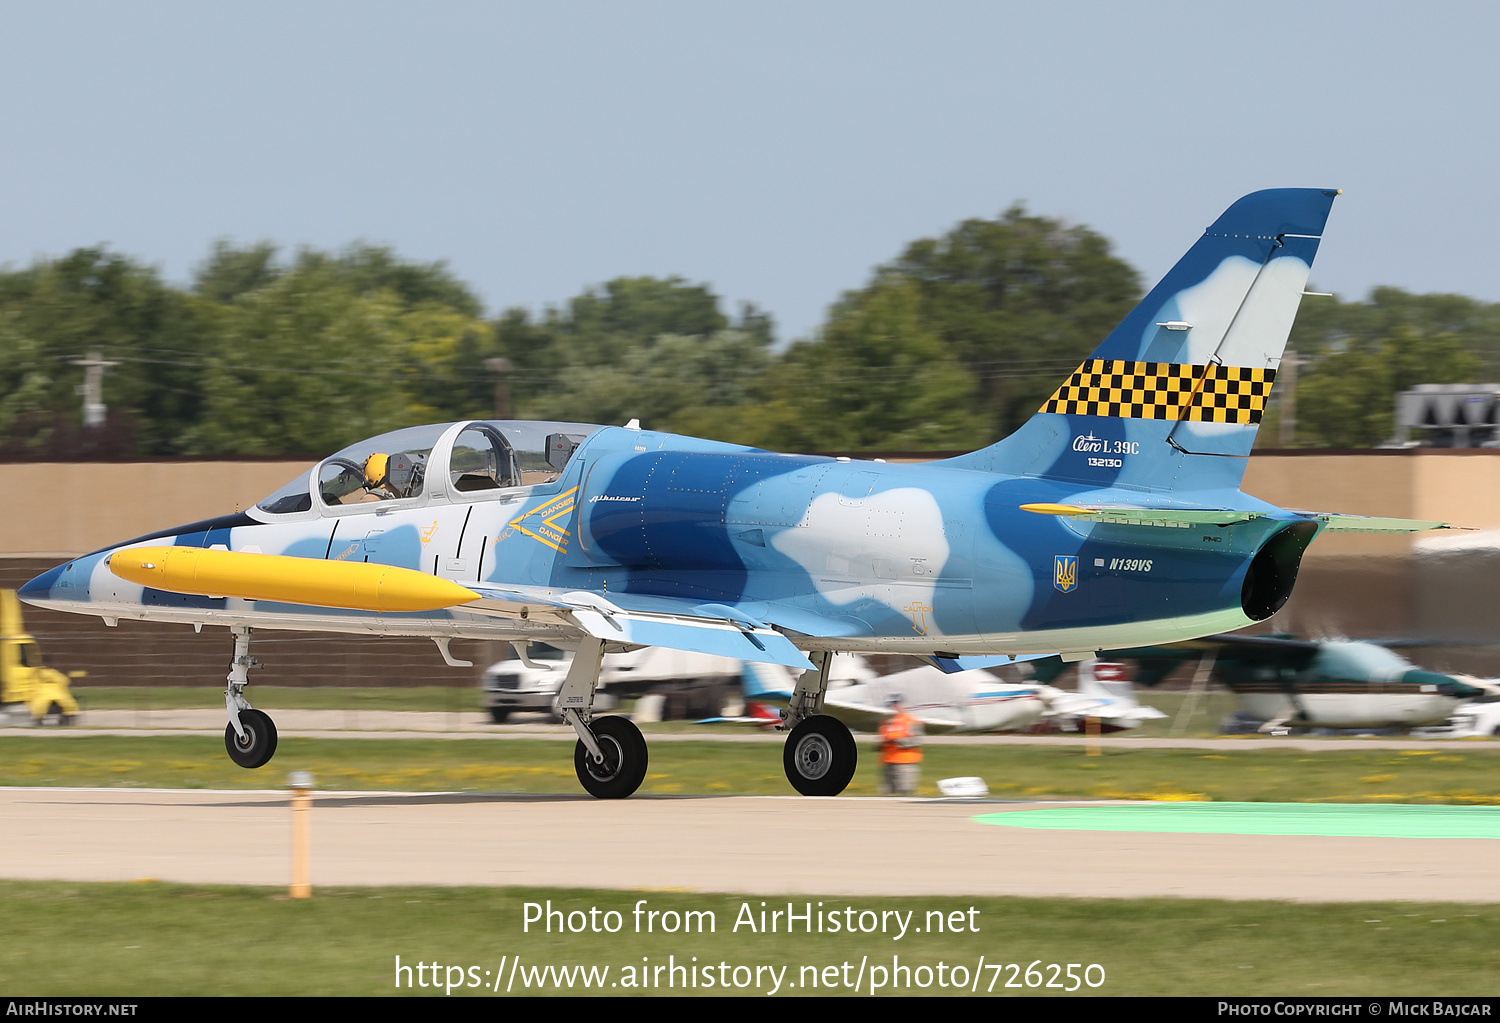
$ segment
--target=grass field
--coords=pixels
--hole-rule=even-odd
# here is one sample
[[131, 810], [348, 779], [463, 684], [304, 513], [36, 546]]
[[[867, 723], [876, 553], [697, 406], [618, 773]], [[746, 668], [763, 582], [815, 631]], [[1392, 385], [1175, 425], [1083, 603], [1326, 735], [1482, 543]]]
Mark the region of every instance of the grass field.
[[[1500, 803], [1500, 751], [1454, 749], [1453, 753], [1412, 750], [1249, 750], [1111, 749], [1093, 758], [1077, 747], [943, 746], [927, 749], [920, 795], [937, 795], [936, 779], [961, 776], [984, 777], [993, 796], [1004, 798], [1120, 798], [1173, 800]], [[311, 770], [323, 789], [577, 793], [571, 743], [544, 740], [282, 739], [272, 765], [254, 772], [230, 763], [218, 739], [200, 736], [82, 736], [73, 739], [11, 734], [0, 745], [0, 785], [135, 786], [189, 788], [274, 788], [283, 784], [288, 770]], [[789, 794], [779, 745], [677, 741], [653, 743], [644, 794]], [[849, 794], [874, 794], [878, 779], [876, 757], [867, 742]]]
[[[288, 900], [280, 890], [143, 883], [99, 884], [0, 882], [7, 923], [0, 935], [0, 984], [8, 995], [446, 995], [445, 981], [458, 984], [452, 995], [561, 994], [684, 994], [683, 985], [693, 994], [743, 993], [767, 996], [780, 970], [779, 995], [849, 994], [857, 977], [864, 996], [884, 970], [885, 994], [1070, 995], [1044, 986], [1049, 979], [1068, 987], [1066, 964], [1102, 967], [1102, 983], [1071, 995], [1494, 995], [1495, 983], [1483, 960], [1500, 920], [1500, 906], [1383, 903], [1321, 905], [1164, 899], [1122, 900], [796, 897], [794, 911], [858, 922], [863, 911], [910, 913], [910, 927], [924, 927], [930, 912], [962, 923], [961, 933], [910, 931], [896, 940], [897, 917], [886, 917], [888, 933], [755, 933], [735, 921], [785, 907], [787, 899], [682, 892], [443, 888], [318, 889], [311, 900]], [[635, 933], [633, 907], [644, 898], [647, 913], [713, 912], [714, 933]], [[523, 928], [526, 902], [547, 906], [566, 914], [577, 910], [618, 933], [566, 933]], [[596, 967], [591, 988], [574, 974], [571, 987], [533, 968]], [[418, 984], [417, 964], [441, 964], [436, 987]], [[408, 969], [397, 991], [396, 956]]]

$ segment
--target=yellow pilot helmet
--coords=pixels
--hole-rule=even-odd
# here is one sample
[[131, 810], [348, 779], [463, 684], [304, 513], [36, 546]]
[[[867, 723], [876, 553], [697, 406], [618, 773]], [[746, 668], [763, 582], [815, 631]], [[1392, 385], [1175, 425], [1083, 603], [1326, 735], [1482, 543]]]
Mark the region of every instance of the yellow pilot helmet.
[[374, 453], [367, 458], [364, 464], [365, 487], [372, 488], [380, 486], [387, 480], [389, 456], [383, 453]]

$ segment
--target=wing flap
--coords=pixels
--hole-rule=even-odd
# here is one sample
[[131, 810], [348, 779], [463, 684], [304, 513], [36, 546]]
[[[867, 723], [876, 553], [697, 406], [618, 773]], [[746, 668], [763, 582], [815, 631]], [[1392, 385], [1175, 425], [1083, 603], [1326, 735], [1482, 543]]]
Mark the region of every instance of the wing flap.
[[593, 607], [573, 608], [572, 617], [590, 635], [606, 641], [643, 646], [656, 646], [812, 670], [813, 664], [783, 636], [771, 629], [741, 629], [734, 624], [684, 616], [644, 616], [622, 611], [610, 614]]
[[471, 587], [483, 598], [463, 609], [506, 618], [544, 618], [573, 625], [589, 635], [608, 642], [637, 646], [656, 646], [764, 663], [772, 663], [805, 670], [814, 666], [786, 637], [765, 623], [723, 604], [703, 604], [667, 597], [625, 595], [617, 599], [588, 591], [559, 591], [543, 587], [478, 585]]

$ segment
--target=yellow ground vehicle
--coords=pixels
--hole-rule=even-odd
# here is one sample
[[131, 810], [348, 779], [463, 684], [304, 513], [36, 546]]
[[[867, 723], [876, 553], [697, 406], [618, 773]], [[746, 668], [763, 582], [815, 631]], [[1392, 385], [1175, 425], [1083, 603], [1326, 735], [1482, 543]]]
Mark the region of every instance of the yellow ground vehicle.
[[20, 605], [15, 590], [0, 590], [0, 715], [8, 716], [28, 712], [32, 723], [41, 724], [49, 714], [57, 713], [59, 725], [71, 724], [80, 708], [70, 689], [70, 678], [82, 677], [86, 673], [75, 671], [67, 675], [44, 665], [40, 650], [34, 638], [24, 631]]

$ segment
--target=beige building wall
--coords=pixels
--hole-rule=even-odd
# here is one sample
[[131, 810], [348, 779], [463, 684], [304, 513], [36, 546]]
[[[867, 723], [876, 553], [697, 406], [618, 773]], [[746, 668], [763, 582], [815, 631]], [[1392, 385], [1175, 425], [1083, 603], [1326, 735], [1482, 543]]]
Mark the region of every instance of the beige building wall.
[[[1474, 529], [1500, 528], [1500, 450], [1472, 449], [1457, 451], [1429, 450], [1326, 455], [1282, 453], [1256, 454], [1250, 458], [1242, 490], [1284, 508], [1437, 520]], [[1321, 536], [1309, 551], [1308, 558], [1323, 558], [1355, 555], [1400, 556], [1409, 552], [1413, 537], [1350, 534]]]
[[207, 462], [161, 461], [133, 463], [19, 463], [5, 466], [8, 496], [0, 505], [0, 557], [71, 557], [151, 532], [241, 510], [262, 499], [311, 467], [306, 462]]

